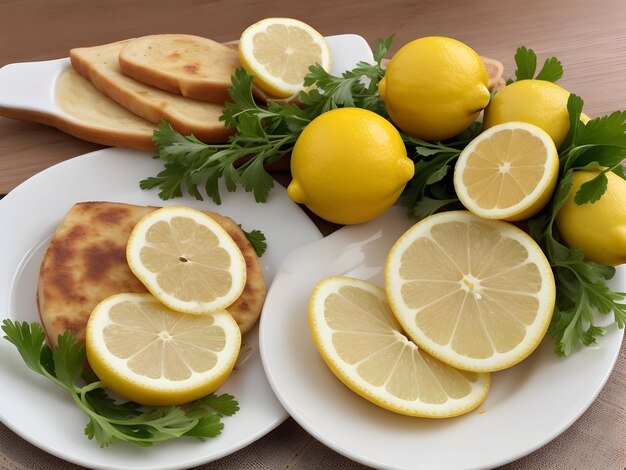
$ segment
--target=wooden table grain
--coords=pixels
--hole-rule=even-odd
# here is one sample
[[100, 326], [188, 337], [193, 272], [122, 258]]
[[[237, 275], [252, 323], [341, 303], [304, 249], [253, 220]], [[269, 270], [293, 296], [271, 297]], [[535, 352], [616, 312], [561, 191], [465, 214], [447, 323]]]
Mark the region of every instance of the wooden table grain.
[[[70, 48], [95, 45], [154, 33], [184, 33], [200, 35], [220, 41], [236, 40], [245, 27], [262, 18], [272, 16], [294, 17], [309, 23], [325, 35], [352, 33], [362, 35], [372, 46], [377, 39], [395, 33], [391, 54], [411, 39], [431, 35], [451, 36], [468, 44], [481, 54], [502, 60], [506, 77], [514, 72], [513, 56], [517, 47], [523, 45], [533, 48], [541, 61], [549, 56], [556, 56], [562, 61], [565, 73], [560, 85], [585, 99], [585, 112], [593, 117], [626, 108], [626, 2], [622, 0], [517, 0], [452, 0], [380, 1], [356, 0], [304, 2], [289, 0], [266, 2], [247, 0], [133, 0], [84, 1], [74, 0], [0, 0], [0, 66], [15, 62], [55, 59], [67, 56]], [[82, 141], [42, 125], [0, 118], [0, 194], [6, 194], [26, 179], [51, 165], [103, 147]], [[607, 450], [597, 443], [587, 444], [582, 450], [592, 461]], [[338, 460], [317, 468], [341, 468], [340, 456], [331, 452], [329, 458]], [[514, 468], [569, 468], [551, 461], [544, 467], [519, 466]], [[601, 435], [603, 422], [597, 420], [590, 425]], [[625, 458], [617, 465], [614, 470], [626, 468]], [[624, 401], [618, 406], [626, 414]], [[210, 468], [221, 468], [218, 462]]]

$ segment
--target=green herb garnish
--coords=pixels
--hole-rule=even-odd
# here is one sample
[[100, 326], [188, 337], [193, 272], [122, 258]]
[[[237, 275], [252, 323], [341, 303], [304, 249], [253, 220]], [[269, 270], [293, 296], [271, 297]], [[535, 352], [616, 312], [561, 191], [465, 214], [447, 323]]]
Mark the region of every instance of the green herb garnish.
[[184, 190], [199, 201], [203, 199], [198, 186], [202, 184], [207, 195], [217, 204], [221, 203], [219, 180], [223, 178], [227, 191], [234, 191], [239, 186], [254, 194], [256, 202], [265, 202], [275, 182], [264, 167], [290, 153], [299, 135], [308, 123], [323, 112], [342, 106], [359, 106], [384, 114], [384, 106], [377, 93], [377, 84], [384, 74], [381, 62], [391, 43], [392, 37], [377, 42], [374, 64], [359, 63], [355, 69], [346, 72], [340, 77], [332, 76], [318, 65], [311, 66], [305, 81], [306, 86], [315, 86], [309, 91], [299, 93], [298, 100], [303, 106], [279, 101], [271, 102], [266, 106], [260, 106], [255, 102], [252, 92], [252, 76], [243, 69], [238, 69], [232, 77], [229, 93], [232, 101], [226, 103], [224, 112], [220, 119], [235, 132], [226, 144], [205, 144], [192, 136], [184, 136], [173, 130], [169, 124], [162, 120], [152, 139], [159, 150], [159, 158], [164, 161], [164, 169], [156, 177], [149, 177], [139, 183], [142, 189], [160, 188], [159, 197], [165, 199], [182, 196]]
[[536, 54], [533, 50], [522, 46], [517, 49], [515, 56], [516, 69], [515, 74], [515, 79], [511, 78], [506, 81], [507, 85], [515, 81], [530, 79], [535, 79], [556, 82], [562, 77], [563, 73], [562, 63], [557, 58], [553, 57], [546, 59], [540, 72], [535, 76], [537, 64], [537, 58]]
[[261, 257], [265, 252], [267, 248], [266, 238], [264, 234], [259, 230], [255, 229], [249, 232], [242, 230], [248, 240], [252, 245], [257, 255], [257, 256]]
[[45, 344], [45, 332], [39, 323], [15, 322], [5, 319], [2, 326], [6, 339], [14, 345], [29, 368], [46, 377], [58, 386], [68, 391], [76, 404], [90, 418], [84, 432], [90, 440], [95, 438], [101, 447], [106, 447], [117, 441], [124, 441], [147, 447], [159, 442], [185, 436], [189, 436], [201, 439], [216, 437], [220, 434], [224, 426], [220, 419], [224, 416], [231, 416], [239, 410], [239, 406], [232, 395], [209, 395], [186, 406], [145, 407], [132, 402], [119, 403], [107, 395], [103, 385], [97, 378], [91, 377], [84, 386], [77, 385], [78, 378], [90, 376], [89, 372], [82, 369], [85, 362], [85, 346], [77, 342], [73, 334], [67, 332], [59, 336], [57, 349], [53, 349]]

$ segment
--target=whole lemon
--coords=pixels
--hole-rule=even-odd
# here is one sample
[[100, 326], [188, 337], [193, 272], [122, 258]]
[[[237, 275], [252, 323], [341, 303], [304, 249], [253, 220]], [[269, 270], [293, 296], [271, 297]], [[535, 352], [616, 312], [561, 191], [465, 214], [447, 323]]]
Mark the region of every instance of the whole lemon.
[[467, 45], [455, 39], [444, 37], [425, 37], [413, 41], [403, 46], [389, 61], [384, 78], [379, 83], [379, 92], [391, 119], [401, 130], [414, 137], [431, 141], [440, 141], [454, 136], [468, 127], [476, 120], [481, 110], [489, 103], [488, 74], [479, 55]]
[[626, 262], [626, 181], [611, 171], [606, 174], [609, 182], [606, 191], [597, 202], [577, 205], [573, 199], [580, 186], [597, 175], [598, 171], [574, 171], [573, 185], [567, 199], [557, 214], [556, 219], [556, 224], [559, 231], [564, 240], [569, 247], [580, 247], [584, 252], [586, 259], [610, 266], [615, 266]]
[[297, 140], [291, 158], [292, 180], [287, 189], [289, 197], [295, 202], [305, 204], [312, 212], [329, 221], [341, 224], [355, 224], [370, 220], [381, 214], [394, 204], [401, 194], [406, 184], [414, 175], [414, 163], [407, 157], [406, 148], [398, 131], [389, 121], [370, 111], [357, 108], [340, 108], [322, 114], [309, 123]]
[[[541, 128], [550, 135], [558, 149], [564, 140], [569, 130], [569, 116], [567, 108], [567, 103], [570, 93], [561, 87], [549, 81], [529, 79], [511, 83], [497, 92], [484, 113], [484, 130], [504, 122], [520, 121], [536, 125]], [[586, 115], [580, 119], [585, 122]]]

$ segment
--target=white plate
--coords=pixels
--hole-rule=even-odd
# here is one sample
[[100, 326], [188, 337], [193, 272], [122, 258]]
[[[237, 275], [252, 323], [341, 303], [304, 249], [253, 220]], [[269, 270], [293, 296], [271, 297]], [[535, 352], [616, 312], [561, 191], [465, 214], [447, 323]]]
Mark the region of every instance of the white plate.
[[[35, 299], [38, 269], [48, 241], [67, 210], [77, 201], [102, 200], [148, 205], [184, 204], [199, 208], [212, 209], [232, 217], [246, 229], [260, 228], [268, 238], [268, 251], [261, 257], [268, 286], [285, 255], [294, 248], [321, 238], [319, 231], [306, 215], [289, 200], [284, 189], [277, 183], [266, 204], [256, 204], [251, 194], [242, 191], [228, 194], [222, 185], [222, 206], [216, 206], [209, 201], [200, 202], [187, 197], [165, 202], [158, 199], [155, 191], [141, 191], [137, 185], [140, 180], [161, 170], [162, 162], [151, 159], [151, 154], [119, 149], [108, 149], [72, 159], [48, 169], [25, 182], [0, 201], [0, 260], [0, 319], [6, 317], [23, 321], [39, 321]], [[258, 327], [246, 334], [244, 350], [251, 349], [220, 391], [234, 394], [242, 409], [235, 415], [225, 419], [225, 430], [218, 438], [201, 442], [191, 439], [181, 439], [145, 449], [122, 442], [104, 450], [83, 435], [86, 418], [71, 401], [67, 394], [27, 368], [12, 345], [0, 338], [0, 421], [36, 446], [68, 461], [94, 468], [119, 469], [174, 469], [195, 466], [226, 456], [261, 437], [285, 420], [288, 415], [276, 399], [264, 375], [258, 349]], [[69, 65], [69, 58], [50, 61], [11, 64], [0, 69], [0, 106], [4, 106], [55, 115], [62, 114], [54, 100], [54, 87], [59, 74]], [[327, 37], [332, 54], [334, 75], [352, 68], [360, 61], [372, 61], [372, 52], [366, 41], [360, 36], [348, 34]]]
[[[349, 275], [383, 285], [382, 268], [388, 251], [397, 238], [412, 225], [403, 208], [395, 207], [383, 216], [367, 224], [345, 227], [326, 238], [292, 252], [282, 265], [269, 291], [260, 323], [260, 343], [262, 362], [271, 385], [282, 404], [296, 421], [320, 441], [349, 458], [377, 468], [442, 470], [492, 468], [522, 457], [550, 441], [575, 421], [593, 401], [609, 376], [618, 354], [624, 331], [611, 326], [596, 346], [577, 351], [564, 360], [554, 356], [552, 339], [547, 338], [528, 359], [508, 370], [492, 374], [491, 390], [482, 406], [465, 416], [442, 420], [419, 419], [398, 415], [375, 406], [351, 391], [336, 378], [323, 362], [312, 341], [307, 320], [307, 305], [312, 289], [319, 280], [332, 275]], [[626, 291], [626, 272], [621, 267], [612, 283], [615, 290]]]
[[[63, 71], [71, 66], [69, 57], [54, 60], [16, 63], [6, 65], [0, 68], [0, 108], [4, 107], [18, 110], [36, 112], [73, 121], [78, 121], [74, 116], [68, 114], [59, 107], [55, 99], [55, 89], [57, 80]], [[332, 62], [332, 73], [338, 75], [352, 68], [360, 61], [372, 62], [373, 58], [371, 49], [363, 37], [352, 34], [344, 34], [326, 37], [328, 43], [331, 50]]]
[[[2, 223], [0, 239], [0, 310], [2, 317], [31, 322], [39, 321], [35, 299], [38, 270], [48, 241], [67, 210], [77, 201], [103, 200], [145, 205], [161, 205], [182, 204], [216, 211], [230, 216], [248, 230], [259, 229], [267, 236], [268, 249], [261, 259], [267, 283], [271, 282], [283, 258], [294, 248], [321, 238], [319, 231], [306, 215], [288, 198], [284, 189], [277, 184], [264, 205], [255, 203], [252, 195], [241, 190], [230, 194], [222, 187], [223, 204], [219, 207], [209, 201], [197, 201], [188, 197], [165, 201], [159, 199], [155, 191], [142, 191], [138, 186], [138, 181], [161, 170], [163, 164], [149, 153], [119, 149], [105, 149], [66, 161], [48, 169], [31, 178], [0, 200], [0, 219]], [[258, 327], [244, 337], [243, 351], [250, 351], [219, 392], [232, 393], [240, 403], [241, 411], [226, 419], [223, 435], [203, 442], [186, 438], [145, 448], [120, 442], [101, 450], [95, 441], [89, 441], [83, 434], [87, 419], [72, 401], [68, 394], [26, 367], [16, 349], [6, 340], [0, 338], [0, 420], [17, 433], [40, 448], [62, 458], [91, 468], [162, 469], [188, 468], [228, 455], [264, 435], [286, 419], [287, 414], [275, 397], [264, 375], [258, 349]]]

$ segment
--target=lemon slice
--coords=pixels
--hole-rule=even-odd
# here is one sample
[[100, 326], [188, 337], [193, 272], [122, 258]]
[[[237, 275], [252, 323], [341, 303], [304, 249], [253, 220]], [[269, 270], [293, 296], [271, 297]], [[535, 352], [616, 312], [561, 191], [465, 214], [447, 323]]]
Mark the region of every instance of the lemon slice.
[[540, 343], [550, 322], [555, 302], [555, 284], [550, 265], [541, 249], [530, 236], [510, 223], [496, 220], [483, 219], [467, 211], [449, 211], [430, 216], [414, 225], [392, 246], [385, 265], [385, 287], [391, 307], [407, 334], [421, 347], [442, 361], [457, 368], [479, 372], [500, 370], [512, 366], [527, 357]]
[[173, 310], [188, 313], [205, 313], [224, 309], [233, 303], [240, 295], [244, 288], [246, 280], [246, 263], [240, 249], [224, 229], [208, 215], [188, 207], [172, 206], [159, 209], [147, 215], [134, 227], [128, 242], [126, 255], [130, 269], [155, 297]]
[[489, 389], [489, 375], [457, 370], [440, 362], [419, 348], [404, 335], [400, 326], [393, 316], [386, 299], [384, 290], [370, 283], [349, 277], [331, 277], [320, 282], [315, 289], [309, 303], [309, 322], [314, 342], [324, 360], [335, 375], [353, 391], [380, 407], [405, 415], [438, 418], [457, 416], [475, 409], [484, 399]]
[[184, 314], [170, 310], [149, 294], [117, 294], [106, 299], [96, 306], [88, 321], [86, 332], [86, 349], [88, 361], [94, 371], [106, 386], [123, 397], [144, 405], [161, 406], [187, 403], [213, 392], [223, 384], [231, 372], [238, 356], [241, 340], [239, 328], [233, 318], [225, 311], [204, 315]]
[[559, 169], [558, 153], [553, 141], [545, 131], [534, 125], [520, 122], [510, 122], [495, 126], [483, 132], [467, 145], [458, 158], [454, 172], [454, 186], [458, 197], [465, 207], [481, 217], [492, 219], [501, 219], [513, 221], [525, 219], [535, 214], [547, 204], [555, 188]]
[[286, 98], [296, 94], [304, 87], [304, 79], [311, 65], [318, 63], [327, 71], [331, 71], [331, 56], [330, 49], [324, 37], [309, 25], [298, 20], [287, 18], [267, 18], [250, 26], [242, 33], [239, 43], [239, 57], [244, 68], [254, 76], [254, 81], [262, 90], [276, 98]]

